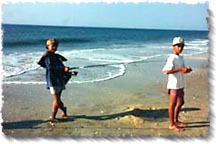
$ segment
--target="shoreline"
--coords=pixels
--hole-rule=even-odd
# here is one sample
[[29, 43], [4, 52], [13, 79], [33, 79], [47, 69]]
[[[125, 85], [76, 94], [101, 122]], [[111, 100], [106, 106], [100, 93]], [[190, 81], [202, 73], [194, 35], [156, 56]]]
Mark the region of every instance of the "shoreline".
[[[46, 90], [45, 85], [29, 85], [13, 84], [3, 85], [3, 89], [4, 101], [2, 110], [3, 122], [3, 132], [6, 136], [13, 137], [43, 137], [58, 136], [56, 137], [68, 136], [76, 138], [87, 137], [101, 137], [99, 138], [113, 137], [134, 138], [139, 137], [154, 136], [169, 137], [173, 136], [180, 137], [207, 137], [210, 124], [209, 122], [208, 82], [207, 55], [198, 55], [184, 58], [188, 63], [195, 67], [194, 72], [185, 76], [187, 86], [185, 90], [185, 104], [180, 115], [181, 119], [188, 124], [185, 131], [179, 133], [168, 129], [169, 124], [167, 111], [169, 98], [166, 92], [166, 81], [167, 77], [161, 73], [162, 66], [166, 62], [159, 62], [155, 63], [153, 68], [151, 63], [142, 63], [128, 64], [127, 71], [124, 76], [112, 80], [95, 83], [77, 84], [69, 84], [63, 94], [62, 99], [65, 103], [68, 109], [69, 118], [62, 120], [62, 122], [51, 125], [46, 121], [51, 113], [51, 107], [52, 99], [48, 90]], [[61, 116], [59, 111], [57, 117]]]

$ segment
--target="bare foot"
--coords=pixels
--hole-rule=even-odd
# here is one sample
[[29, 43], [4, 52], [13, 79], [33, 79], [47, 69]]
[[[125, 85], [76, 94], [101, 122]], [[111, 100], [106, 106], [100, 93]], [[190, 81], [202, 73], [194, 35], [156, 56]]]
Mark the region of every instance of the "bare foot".
[[61, 117], [63, 118], [67, 118], [68, 117], [67, 114], [67, 109], [68, 108], [64, 107]]
[[56, 123], [60, 121], [56, 118], [52, 118], [52, 116], [50, 116], [48, 121], [52, 123]]
[[186, 127], [188, 125], [186, 123], [178, 121], [177, 123], [176, 121], [176, 125], [180, 127]]
[[169, 129], [174, 130], [178, 131], [176, 132], [184, 131], [185, 129], [180, 127], [176, 125], [171, 125], [170, 124]]

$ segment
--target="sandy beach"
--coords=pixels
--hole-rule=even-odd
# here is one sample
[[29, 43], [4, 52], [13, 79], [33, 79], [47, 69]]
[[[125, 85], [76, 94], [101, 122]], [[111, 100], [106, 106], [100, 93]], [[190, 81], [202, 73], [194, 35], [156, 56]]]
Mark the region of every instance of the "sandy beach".
[[[208, 55], [198, 55], [185, 58], [186, 64], [193, 68], [193, 72], [189, 74], [185, 75], [186, 83], [185, 94], [185, 104], [180, 115], [180, 119], [188, 124], [183, 132], [178, 132], [168, 129], [169, 122], [167, 110], [169, 99], [166, 89], [166, 83], [167, 77], [161, 71], [165, 61], [150, 63], [135, 63], [127, 65], [127, 71], [125, 75], [111, 80], [96, 83], [74, 84], [68, 84], [66, 89], [63, 93], [62, 99], [67, 107], [69, 117], [66, 119], [61, 119], [60, 122], [52, 124], [47, 121], [51, 113], [51, 109], [52, 99], [48, 90], [45, 89], [45, 85], [22, 84], [3, 84], [3, 106], [2, 110], [3, 124], [3, 133], [8, 137], [19, 137], [23, 138], [36, 137], [70, 137], [75, 138], [92, 137], [107, 138], [118, 137], [122, 138], [153, 137], [164, 137], [168, 138], [175, 137], [188, 138], [195, 137], [208, 138], [209, 134], [210, 121], [209, 116], [208, 81], [208, 71], [207, 67], [208, 59]], [[60, 119], [60, 110], [58, 116]]]

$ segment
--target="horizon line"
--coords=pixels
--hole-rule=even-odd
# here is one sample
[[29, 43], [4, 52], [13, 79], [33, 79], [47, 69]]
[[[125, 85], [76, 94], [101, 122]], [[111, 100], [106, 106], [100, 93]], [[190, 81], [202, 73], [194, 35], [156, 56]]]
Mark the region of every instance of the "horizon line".
[[77, 28], [75, 27], [82, 28], [97, 28], [112, 29], [130, 29], [145, 30], [166, 30], [181, 31], [210, 31], [207, 29], [178, 29], [172, 28], [174, 29], [162, 28], [149, 28], [151, 27], [147, 28], [133, 27], [114, 27], [98, 26], [72, 26], [64, 25], [66, 26], [62, 25], [48, 25], [44, 24], [46, 25], [40, 24], [22, 24], [6, 23], [1, 23], [1, 25], [18, 25], [22, 26], [20, 25], [27, 26], [38, 26], [53, 27], [72, 27]]

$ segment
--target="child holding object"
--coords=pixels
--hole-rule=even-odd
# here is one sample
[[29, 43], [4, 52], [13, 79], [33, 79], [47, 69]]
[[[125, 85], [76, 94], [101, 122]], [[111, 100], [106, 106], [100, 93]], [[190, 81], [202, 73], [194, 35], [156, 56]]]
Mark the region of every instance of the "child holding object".
[[69, 71], [69, 67], [64, 66], [63, 61], [67, 61], [68, 60], [64, 57], [60, 55], [55, 53], [57, 50], [59, 42], [55, 39], [51, 39], [53, 38], [47, 40], [46, 45], [47, 50], [43, 56], [41, 58], [38, 63], [41, 66], [45, 68], [46, 68], [46, 76], [47, 88], [49, 89], [53, 99], [52, 108], [51, 122], [57, 122], [56, 116], [58, 109], [61, 109], [62, 113], [62, 117], [67, 117], [67, 110], [63, 103], [61, 99], [62, 90], [66, 89], [65, 88], [65, 85], [70, 78], [71, 78], [71, 74]]
[[162, 71], [166, 74], [168, 75], [168, 81], [167, 86], [169, 96], [170, 94], [169, 110], [168, 108], [169, 120], [170, 122], [169, 127], [170, 129], [174, 129], [178, 131], [184, 130], [183, 127], [187, 125], [186, 124], [182, 122], [180, 122], [178, 118], [179, 114], [181, 108], [184, 103], [184, 86], [185, 88], [184, 75], [185, 73], [189, 73], [193, 70], [189, 67], [186, 67], [184, 63], [184, 60], [182, 55], [179, 54], [181, 54], [183, 50], [185, 45], [184, 43], [184, 39], [180, 37], [175, 37], [173, 40], [173, 46], [172, 44], [173, 49], [173, 53], [169, 56], [165, 65]]

